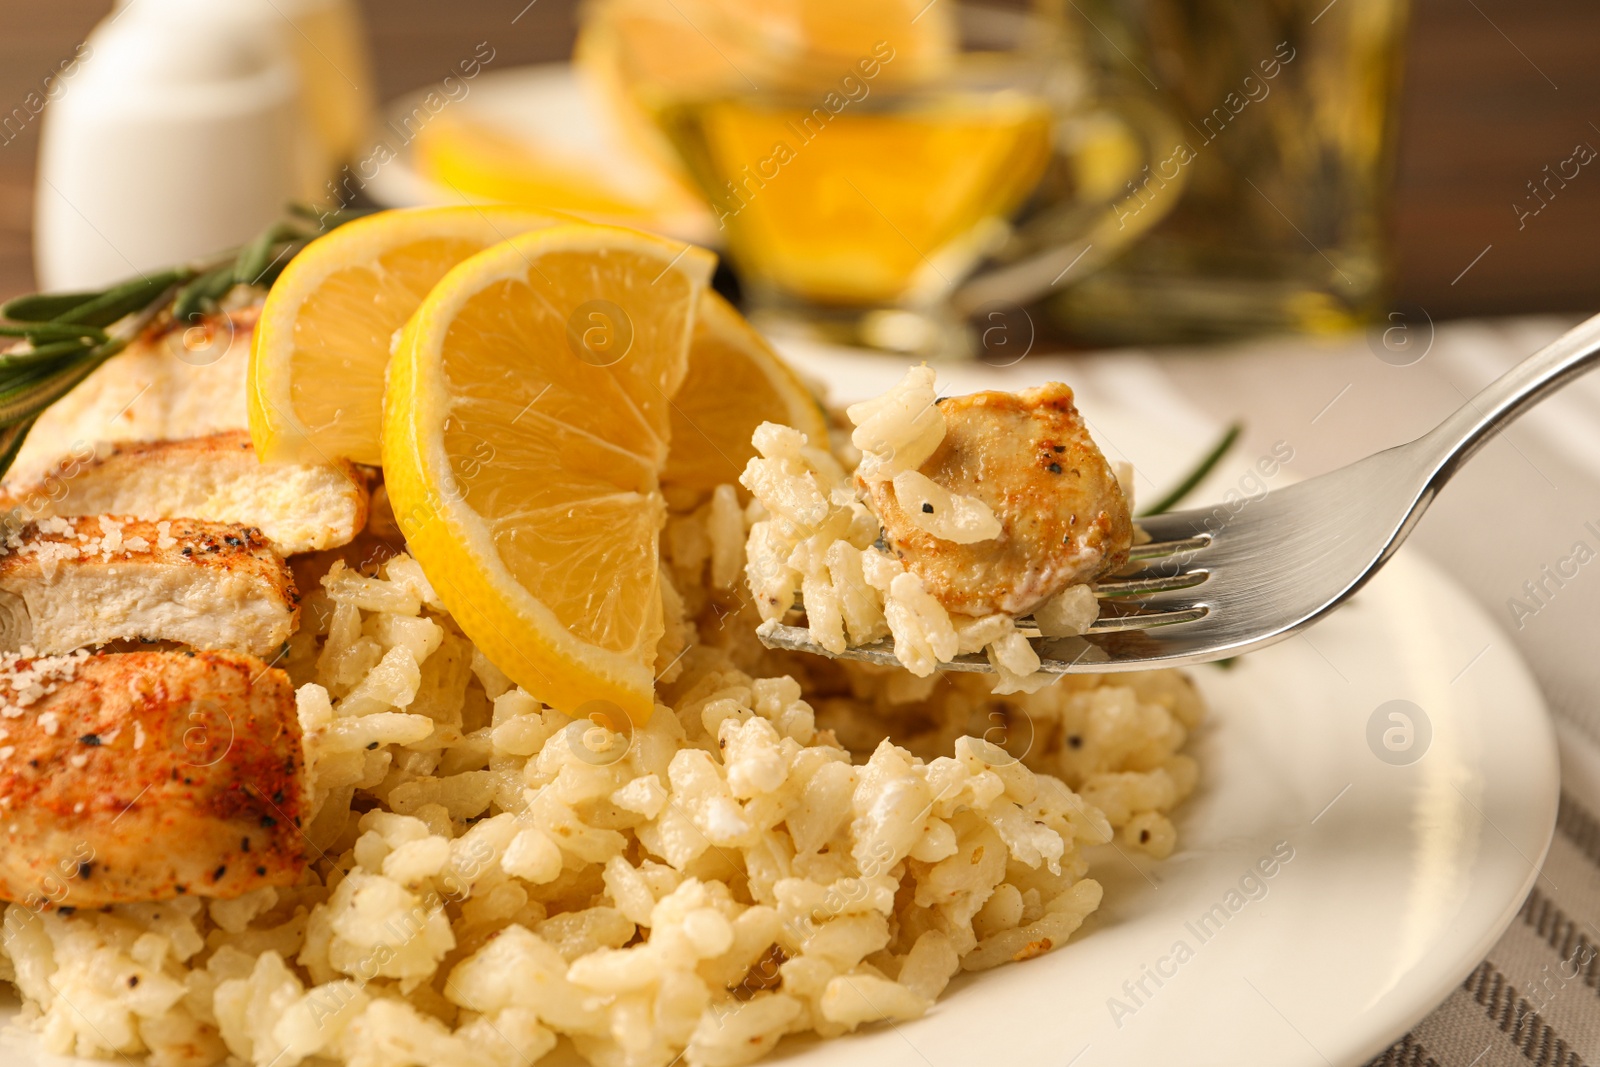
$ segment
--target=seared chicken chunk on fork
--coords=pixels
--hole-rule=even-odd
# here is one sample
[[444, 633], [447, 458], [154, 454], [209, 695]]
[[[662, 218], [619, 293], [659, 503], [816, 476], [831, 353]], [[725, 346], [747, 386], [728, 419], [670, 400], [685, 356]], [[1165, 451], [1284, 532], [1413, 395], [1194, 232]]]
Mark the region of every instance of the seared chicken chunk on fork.
[[223, 653], [146, 652], [92, 655], [39, 658], [0, 655], [0, 898], [34, 906], [91, 907], [192, 895], [231, 898], [264, 886], [292, 886], [305, 868], [300, 827], [305, 785], [304, 761], [292, 687], [286, 675], [251, 656]]
[[257, 529], [184, 519], [153, 522], [101, 516], [45, 519], [27, 525], [0, 543], [0, 650], [19, 651], [26, 646], [46, 655], [122, 640], [174, 641], [203, 649], [227, 649], [269, 657], [294, 633], [299, 618], [299, 597], [288, 565], [269, 548]]
[[24, 519], [79, 515], [127, 515], [148, 520], [194, 518], [258, 528], [282, 556], [345, 545], [365, 527], [369, 504], [368, 480], [359, 468], [342, 460], [326, 464], [260, 463], [246, 431], [231, 431], [198, 438], [113, 445], [87, 457], [68, 456], [57, 462], [46, 476], [34, 484], [4, 487], [0, 494], [0, 509], [15, 509]]
[[950, 494], [979, 500], [991, 510], [1001, 526], [995, 537], [959, 544], [928, 533], [910, 512], [932, 512], [931, 501], [898, 499], [894, 482], [857, 480], [883, 525], [885, 543], [922, 581], [927, 590], [951, 612], [975, 617], [997, 612], [1022, 616], [1072, 585], [1090, 582], [1125, 565], [1133, 536], [1129, 507], [1113, 470], [1088, 433], [1067, 385], [1053, 383], [1015, 393], [992, 391], [941, 399], [937, 404], [946, 424], [943, 440], [918, 471]]

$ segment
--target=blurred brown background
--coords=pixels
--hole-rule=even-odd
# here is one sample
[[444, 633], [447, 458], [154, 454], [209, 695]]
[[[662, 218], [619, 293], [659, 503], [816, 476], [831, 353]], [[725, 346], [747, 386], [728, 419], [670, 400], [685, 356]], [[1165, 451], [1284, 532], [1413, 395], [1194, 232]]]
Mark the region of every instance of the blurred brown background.
[[[1540, 213], [1519, 223], [1513, 204], [1531, 204], [1528, 182], [1540, 181], [1580, 143], [1600, 147], [1600, 67], [1592, 56], [1600, 34], [1600, 6], [1575, 0], [1414, 0], [1401, 111], [1399, 160], [1392, 214], [1396, 300], [1420, 304], [1436, 318], [1518, 312], [1600, 310], [1600, 167], [1585, 167]], [[485, 39], [497, 50], [496, 68], [567, 57], [573, 40], [575, 0], [364, 0], [376, 60], [380, 100], [441, 78], [452, 61]], [[0, 0], [0, 113], [9, 112], [111, 7], [110, 0]], [[0, 298], [32, 288], [29, 227], [37, 123], [0, 149]]]

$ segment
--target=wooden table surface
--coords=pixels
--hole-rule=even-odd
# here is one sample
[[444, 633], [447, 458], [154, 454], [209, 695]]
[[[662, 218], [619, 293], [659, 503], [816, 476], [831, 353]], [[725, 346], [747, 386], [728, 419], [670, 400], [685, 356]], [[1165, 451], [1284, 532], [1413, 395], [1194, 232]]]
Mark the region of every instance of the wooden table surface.
[[[1600, 7], [1577, 0], [1415, 0], [1409, 34], [1407, 76], [1401, 102], [1401, 140], [1392, 219], [1395, 300], [1419, 304], [1436, 317], [1600, 309], [1600, 172], [1583, 171], [1536, 217], [1519, 226], [1515, 208], [1544, 167], [1568, 158], [1580, 142], [1600, 147], [1600, 67], [1592, 56], [1600, 35]], [[564, 58], [573, 40], [574, 0], [364, 0], [377, 66], [380, 99], [440, 79], [452, 61], [485, 39], [497, 50], [497, 67]], [[0, 0], [0, 118], [9, 112], [111, 7], [109, 0]], [[36, 123], [0, 147], [0, 297], [31, 289], [30, 223]]]

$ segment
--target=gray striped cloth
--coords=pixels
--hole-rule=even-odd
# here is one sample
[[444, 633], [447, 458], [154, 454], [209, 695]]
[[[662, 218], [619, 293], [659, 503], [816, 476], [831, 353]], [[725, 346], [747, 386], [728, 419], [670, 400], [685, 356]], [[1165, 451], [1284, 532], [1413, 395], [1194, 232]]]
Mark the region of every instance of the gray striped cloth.
[[1600, 879], [1600, 821], [1595, 806], [1563, 790], [1555, 837], [1539, 878], [1507, 932], [1490, 953], [1444, 1003], [1368, 1067], [1580, 1067], [1600, 1063]]

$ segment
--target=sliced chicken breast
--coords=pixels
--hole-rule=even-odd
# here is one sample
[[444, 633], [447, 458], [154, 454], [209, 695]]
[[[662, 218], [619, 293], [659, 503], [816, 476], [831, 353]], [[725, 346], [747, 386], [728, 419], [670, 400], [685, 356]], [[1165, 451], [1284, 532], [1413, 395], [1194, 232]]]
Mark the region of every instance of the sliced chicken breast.
[[283, 556], [347, 544], [366, 524], [369, 501], [368, 477], [354, 465], [343, 461], [326, 464], [263, 464], [257, 459], [246, 431], [232, 431], [191, 439], [110, 445], [92, 458], [65, 457], [41, 481], [25, 486], [7, 486], [0, 495], [0, 509], [16, 508], [24, 519], [69, 515], [127, 515], [146, 520], [188, 518], [256, 527]]
[[0, 650], [19, 651], [26, 647], [47, 655], [131, 639], [173, 641], [204, 649], [225, 649], [271, 657], [298, 627], [299, 597], [288, 565], [253, 528], [183, 519], [154, 522], [102, 516], [42, 519], [9, 536], [0, 547]]
[[253, 657], [229, 653], [139, 652], [40, 658], [0, 655], [0, 898], [38, 906], [83, 907], [167, 899], [186, 894], [228, 898], [265, 886], [286, 886], [297, 882], [305, 863], [299, 826], [304, 804], [304, 759], [292, 688], [286, 675]]
[[97, 443], [177, 439], [248, 428], [246, 386], [248, 355], [261, 305], [254, 304], [227, 312], [205, 315], [196, 325], [163, 319], [135, 339], [125, 350], [90, 373], [85, 380], [39, 415], [11, 469], [11, 477], [20, 484], [41, 480], [64, 455], [75, 454], [87, 459]]
[[892, 482], [861, 483], [881, 520], [887, 545], [922, 579], [927, 589], [951, 612], [976, 616], [997, 612], [1022, 615], [1072, 585], [1091, 581], [1125, 564], [1133, 531], [1128, 504], [1108, 462], [1090, 437], [1067, 386], [1053, 383], [1016, 393], [990, 391], [939, 400], [947, 431], [939, 448], [920, 466], [921, 473], [950, 492], [987, 503], [1002, 527], [997, 537], [964, 545], [942, 540], [922, 530], [909, 518], [906, 509], [928, 506], [919, 501], [899, 501]]

